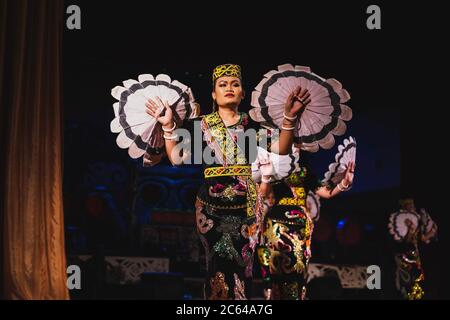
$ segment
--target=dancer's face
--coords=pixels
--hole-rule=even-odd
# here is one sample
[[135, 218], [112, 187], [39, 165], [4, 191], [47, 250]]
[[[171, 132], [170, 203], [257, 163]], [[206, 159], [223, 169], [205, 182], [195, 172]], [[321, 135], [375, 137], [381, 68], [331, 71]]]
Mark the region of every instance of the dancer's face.
[[217, 78], [214, 89], [212, 93], [213, 98], [219, 106], [226, 106], [237, 107], [240, 103], [244, 96], [244, 92], [242, 86], [241, 80], [236, 77], [227, 76]]
[[272, 190], [268, 193], [266, 200], [267, 203], [269, 207], [270, 207], [274, 206], [276, 201], [275, 196]]

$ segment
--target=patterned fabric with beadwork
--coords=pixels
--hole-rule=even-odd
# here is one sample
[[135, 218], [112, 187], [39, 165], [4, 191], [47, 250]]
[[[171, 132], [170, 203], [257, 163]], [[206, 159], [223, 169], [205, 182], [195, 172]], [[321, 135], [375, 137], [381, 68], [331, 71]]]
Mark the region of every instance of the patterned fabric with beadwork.
[[[319, 182], [306, 166], [302, 168], [282, 181], [271, 184], [275, 199], [275, 204], [268, 212], [265, 218], [263, 234], [264, 244], [258, 247], [260, 265], [265, 283], [265, 287], [272, 288], [272, 299], [289, 300], [300, 300], [305, 299], [307, 270], [311, 252], [310, 248], [313, 229], [313, 223], [306, 206], [306, 196], [309, 190], [315, 190], [321, 186]], [[262, 264], [262, 258], [269, 263]]]
[[424, 274], [421, 262], [418, 245], [420, 234], [420, 229], [418, 228], [415, 232], [411, 232], [407, 234], [402, 242], [395, 247], [397, 252], [394, 257], [396, 266], [395, 279], [396, 288], [404, 299], [411, 300], [418, 300], [422, 299], [425, 293], [423, 289]]
[[[247, 114], [241, 112], [239, 121], [231, 126], [225, 126], [216, 112], [199, 119], [187, 121], [184, 127], [192, 132], [196, 128], [202, 128], [202, 149], [204, 153], [211, 153], [217, 160], [217, 164], [203, 165], [205, 178], [197, 193], [196, 214], [197, 230], [205, 251], [206, 263], [206, 273], [204, 299], [223, 300], [229, 299], [242, 300], [247, 299], [249, 286], [245, 284], [252, 276], [254, 256], [258, 237], [260, 232], [262, 200], [257, 193], [256, 186], [251, 177], [250, 163], [254, 160], [250, 156], [251, 142], [244, 151], [239, 149], [235, 143], [237, 135], [245, 130], [250, 129], [258, 130], [259, 126], [250, 119]], [[255, 150], [258, 144], [254, 143]]]
[[[202, 128], [206, 145], [205, 147], [210, 149], [220, 163], [215, 165], [205, 166], [205, 184], [200, 187], [197, 198], [204, 204], [217, 209], [243, 209], [247, 210], [247, 215], [251, 216], [255, 214], [256, 206], [256, 188], [255, 184], [251, 178], [249, 163], [254, 160], [249, 158], [250, 154], [256, 154], [256, 150], [249, 150], [251, 145], [243, 151], [239, 147], [235, 142], [239, 133], [251, 128], [255, 125], [245, 113], [241, 113], [240, 120], [233, 126], [226, 127], [217, 112], [205, 116], [202, 120]], [[252, 145], [256, 148], [256, 142]]]
[[245, 281], [252, 278], [253, 256], [256, 243], [257, 225], [255, 216], [247, 217], [246, 210], [240, 209], [217, 209], [209, 206], [197, 201], [196, 206], [196, 212], [197, 230], [205, 250], [206, 266], [207, 266], [204, 299], [221, 300], [233, 299], [240, 300], [246, 299], [247, 294], [245, 290]]

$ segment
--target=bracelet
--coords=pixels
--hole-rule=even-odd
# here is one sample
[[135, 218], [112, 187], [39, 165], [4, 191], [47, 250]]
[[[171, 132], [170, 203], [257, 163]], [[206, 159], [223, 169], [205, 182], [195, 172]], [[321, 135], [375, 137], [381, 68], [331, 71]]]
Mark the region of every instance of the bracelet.
[[342, 180], [337, 186], [340, 191], [343, 192], [348, 191], [350, 186], [347, 185], [347, 186], [342, 185], [341, 187], [342, 182]]
[[177, 134], [170, 136], [166, 136], [165, 134], [163, 135], [164, 139], [170, 140], [174, 140], [178, 138], [178, 135]]
[[286, 112], [283, 112], [283, 116], [285, 119], [292, 120], [296, 120], [297, 118], [297, 116], [293, 117], [289, 117], [284, 113]]
[[162, 127], [162, 130], [165, 132], [169, 132], [173, 131], [176, 127], [176, 123], [174, 121], [173, 123], [173, 127], [170, 129], [164, 129], [164, 127]]
[[343, 184], [343, 180], [339, 183], [341, 183], [343, 188], [346, 189], [350, 188], [349, 187], [349, 185], [345, 185]]
[[262, 175], [261, 180], [263, 183], [270, 183], [272, 181], [272, 177], [271, 176], [267, 179], [263, 178], [265, 177], [263, 176]]
[[288, 127], [290, 128], [284, 127], [284, 124], [283, 126], [282, 124], [281, 129], [290, 131], [295, 129], [295, 125], [294, 127]]

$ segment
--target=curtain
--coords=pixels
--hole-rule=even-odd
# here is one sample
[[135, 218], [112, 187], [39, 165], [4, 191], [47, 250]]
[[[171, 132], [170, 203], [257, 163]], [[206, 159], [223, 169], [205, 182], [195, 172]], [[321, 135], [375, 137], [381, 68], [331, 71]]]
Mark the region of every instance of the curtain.
[[2, 133], [3, 191], [3, 255], [4, 297], [8, 299], [69, 299], [66, 283], [66, 262], [64, 240], [64, 229], [62, 191], [62, 88], [61, 78], [62, 34], [64, 24], [64, 4], [62, 0], [0, 0], [0, 92]]

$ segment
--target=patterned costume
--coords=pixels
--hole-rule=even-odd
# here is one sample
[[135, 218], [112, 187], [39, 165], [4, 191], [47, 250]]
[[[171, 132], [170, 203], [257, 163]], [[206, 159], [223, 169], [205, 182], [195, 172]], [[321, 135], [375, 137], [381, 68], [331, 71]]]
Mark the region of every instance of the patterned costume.
[[[138, 81], [128, 80], [113, 89], [112, 94], [117, 101], [113, 106], [115, 118], [111, 123], [111, 131], [118, 134], [117, 143], [120, 148], [127, 149], [132, 158], [143, 157], [143, 165], [154, 165], [160, 162], [165, 153], [165, 139], [175, 140], [178, 136], [176, 130], [172, 136], [166, 138], [162, 127], [155, 117], [147, 114], [146, 103], [149, 99], [165, 101], [174, 113], [174, 128], [181, 126], [193, 133], [191, 142], [181, 139], [183, 144], [196, 143], [201, 139], [203, 155], [208, 154], [217, 161], [208, 165], [203, 159], [205, 180], [198, 192], [196, 204], [197, 230], [205, 249], [207, 264], [207, 279], [205, 287], [205, 297], [209, 299], [245, 299], [244, 277], [251, 277], [254, 253], [262, 224], [262, 202], [252, 175], [260, 169], [252, 165], [256, 159], [250, 158], [264, 149], [270, 150], [273, 130], [281, 127], [286, 99], [296, 86], [300, 85], [311, 93], [311, 102], [305, 107], [294, 131], [295, 140], [301, 143], [304, 150], [315, 152], [321, 147], [327, 149], [334, 145], [334, 135], [342, 135], [346, 129], [345, 122], [352, 118], [351, 109], [345, 104], [351, 97], [336, 79], [324, 79], [312, 73], [308, 67], [283, 65], [268, 73], [252, 94], [252, 109], [250, 113], [253, 122], [247, 114], [241, 112], [239, 121], [234, 125], [226, 126], [217, 111], [198, 119], [199, 108], [190, 88], [164, 74], [156, 75], [144, 74], [139, 76]], [[309, 184], [306, 171], [302, 169], [273, 189], [279, 189], [279, 203], [272, 209], [266, 224], [271, 224], [266, 237], [270, 240], [268, 248], [281, 257], [273, 258], [272, 275], [288, 281], [299, 278], [304, 279], [309, 253], [309, 244], [312, 226], [305, 210], [305, 199], [309, 189], [314, 190], [319, 184]], [[228, 76], [241, 78], [241, 68], [233, 63], [215, 67], [212, 78], [213, 84], [219, 77]], [[256, 141], [248, 141], [248, 147], [242, 148], [238, 143], [240, 134], [250, 128], [257, 129]], [[182, 152], [183, 163], [198, 163], [198, 161], [184, 161], [198, 155], [195, 145], [192, 154]], [[287, 166], [283, 174], [279, 173], [276, 179], [283, 178], [294, 170], [295, 166]], [[282, 295], [298, 299], [300, 287], [295, 293]], [[161, 115], [165, 107], [159, 106], [155, 112]], [[194, 133], [201, 130], [200, 137]], [[266, 128], [259, 129], [259, 123]], [[261, 148], [256, 147], [257, 140]]]
[[413, 199], [405, 199], [400, 201], [401, 209], [397, 212], [390, 214], [388, 228], [390, 233], [396, 242], [395, 259], [396, 266], [395, 279], [396, 287], [404, 299], [413, 300], [417, 300], [422, 299], [425, 293], [423, 289], [424, 273], [421, 262], [419, 250], [419, 242], [422, 241], [428, 243], [430, 239], [434, 238], [437, 233], [437, 226], [425, 210], [421, 209], [419, 215], [416, 211]]
[[[204, 166], [205, 181], [200, 187], [197, 195], [196, 210], [197, 231], [205, 250], [207, 271], [205, 287], [205, 299], [246, 299], [244, 279], [252, 276], [253, 259], [259, 233], [262, 206], [261, 199], [257, 193], [257, 187], [252, 178], [251, 163], [255, 159], [250, 159], [250, 154], [257, 155], [256, 143], [251, 144], [243, 150], [236, 142], [239, 134], [250, 128], [258, 129], [258, 124], [252, 121], [246, 113], [240, 113], [240, 119], [235, 125], [225, 126], [217, 111], [202, 117], [200, 125], [202, 132], [204, 153], [211, 153], [219, 163]], [[225, 65], [215, 68], [213, 75], [213, 81], [224, 75], [237, 77], [241, 78], [239, 66], [234, 65]], [[200, 119], [187, 121], [185, 127], [191, 130]]]
[[[236, 165], [229, 165], [225, 162], [221, 165], [210, 165], [204, 166], [205, 182], [201, 185], [197, 195], [196, 212], [197, 230], [205, 249], [207, 268], [206, 299], [245, 299], [244, 284], [244, 276], [250, 277], [253, 260], [253, 254], [257, 238], [257, 220], [260, 215], [260, 200], [257, 196], [256, 186], [251, 177], [251, 170], [246, 155], [240, 154], [236, 144], [232, 143], [232, 148], [224, 151], [225, 155], [235, 154], [239, 160]], [[232, 139], [237, 131], [243, 131], [249, 124], [248, 117], [245, 113], [241, 113], [241, 119], [236, 125], [225, 127], [217, 112], [204, 117], [202, 121], [202, 128], [204, 136], [207, 140], [204, 149], [212, 149], [220, 153], [226, 148], [216, 142], [228, 136]]]
[[301, 300], [305, 298], [307, 270], [311, 254], [310, 247], [313, 228], [313, 222], [307, 209], [306, 198], [309, 191], [316, 191], [323, 184], [312, 175], [306, 167], [300, 167], [300, 169], [293, 173], [282, 181], [278, 181], [272, 184], [275, 198], [275, 204], [268, 212], [264, 220], [265, 227], [263, 235], [265, 245], [258, 247], [257, 251], [260, 264], [262, 268], [262, 275], [265, 282], [265, 288], [272, 288], [272, 299], [291, 300]]

